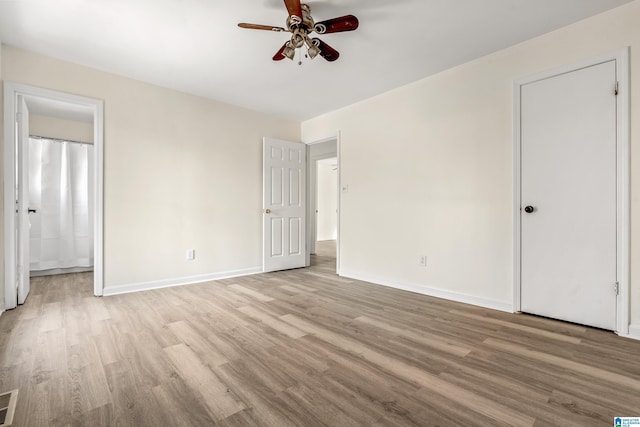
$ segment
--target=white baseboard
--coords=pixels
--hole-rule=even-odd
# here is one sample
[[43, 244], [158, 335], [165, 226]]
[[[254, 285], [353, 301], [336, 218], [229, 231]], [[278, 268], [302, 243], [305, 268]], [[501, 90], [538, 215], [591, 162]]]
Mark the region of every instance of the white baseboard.
[[449, 300], [478, 306], [510, 313], [514, 313], [512, 303], [480, 297], [463, 293], [428, 287], [420, 285], [402, 283], [390, 280], [365, 275], [350, 271], [341, 270], [340, 276], [359, 280], [425, 295]]
[[88, 267], [78, 267], [64, 268], [60, 268], [41, 270], [30, 270], [30, 277], [34, 277], [54, 275], [63, 274], [76, 273], [93, 271], [93, 266]]
[[620, 335], [627, 338], [629, 338], [639, 340], [640, 340], [640, 324], [633, 324], [629, 325], [629, 333], [626, 335]]
[[186, 285], [236, 277], [262, 273], [262, 267], [256, 267], [247, 269], [223, 272], [162, 280], [156, 281], [135, 283], [105, 287], [103, 290], [103, 296], [109, 296], [169, 287]]

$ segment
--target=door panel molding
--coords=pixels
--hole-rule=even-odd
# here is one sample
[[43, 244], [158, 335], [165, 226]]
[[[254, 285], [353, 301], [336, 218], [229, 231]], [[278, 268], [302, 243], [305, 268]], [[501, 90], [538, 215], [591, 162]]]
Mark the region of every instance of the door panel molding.
[[16, 283], [16, 261], [15, 246], [17, 237], [14, 211], [16, 198], [16, 166], [15, 162], [16, 150], [15, 144], [16, 138], [16, 127], [14, 123], [16, 115], [16, 102], [19, 95], [28, 98], [40, 98], [83, 106], [92, 111], [94, 128], [94, 220], [94, 295], [99, 296], [103, 295], [103, 273], [104, 269], [103, 250], [103, 163], [104, 143], [103, 139], [104, 119], [104, 104], [102, 100], [75, 95], [18, 83], [4, 81], [4, 172], [4, 198], [3, 202], [4, 222], [4, 263], [5, 267], [4, 282], [5, 309], [16, 308], [16, 289], [8, 284]]
[[306, 250], [305, 222], [306, 216], [306, 146], [301, 143], [279, 140], [265, 137], [263, 143], [263, 272], [305, 267]]
[[617, 260], [616, 270], [619, 286], [619, 292], [616, 302], [616, 334], [629, 335], [630, 284], [629, 279], [630, 227], [629, 211], [630, 201], [629, 184], [630, 180], [629, 155], [629, 47], [576, 63], [563, 66], [514, 81], [513, 166], [513, 269], [514, 273], [513, 298], [513, 312], [521, 312], [521, 190], [521, 167], [522, 163], [521, 142], [521, 90], [524, 85], [615, 60], [616, 68], [616, 78], [618, 82], [618, 94], [616, 99], [617, 119], [617, 133], [616, 137], [617, 161]]

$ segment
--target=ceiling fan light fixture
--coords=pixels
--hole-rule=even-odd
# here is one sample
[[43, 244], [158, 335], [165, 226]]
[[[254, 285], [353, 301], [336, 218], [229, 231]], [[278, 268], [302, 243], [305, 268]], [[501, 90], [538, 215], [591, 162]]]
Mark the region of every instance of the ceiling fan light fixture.
[[307, 52], [310, 59], [314, 59], [320, 52], [320, 48], [314, 44], [312, 43], [309, 45], [308, 52]]
[[304, 42], [307, 46], [307, 56], [312, 59], [316, 57], [320, 53], [320, 49], [309, 37], [309, 36], [304, 37]]
[[321, 34], [338, 33], [356, 30], [359, 25], [358, 19], [353, 15], [346, 15], [316, 23], [311, 15], [311, 10], [309, 5], [301, 3], [301, 0], [284, 0], [288, 13], [286, 28], [276, 26], [241, 23], [237, 24], [241, 28], [260, 30], [269, 30], [275, 32], [281, 32], [285, 31], [291, 33], [291, 38], [276, 53], [272, 59], [277, 62], [287, 58], [293, 61], [295, 57], [295, 51], [306, 47], [306, 54], [301, 53], [301, 57], [306, 57], [312, 59], [319, 55], [329, 62], [336, 61], [339, 57], [339, 52], [317, 38], [311, 38], [310, 34], [314, 32]]
[[287, 44], [282, 53], [285, 57], [291, 60], [293, 60], [295, 55], [295, 48], [290, 44], [292, 43], [287, 43]]
[[291, 45], [295, 48], [299, 48], [303, 46], [307, 37], [306, 33], [298, 29], [299, 30], [296, 30], [292, 36], [291, 41]]

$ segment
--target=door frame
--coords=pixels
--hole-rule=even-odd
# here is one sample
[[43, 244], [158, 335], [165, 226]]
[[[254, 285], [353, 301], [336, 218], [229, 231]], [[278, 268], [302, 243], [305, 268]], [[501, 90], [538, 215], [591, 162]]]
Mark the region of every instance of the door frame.
[[[336, 251], [336, 274], [340, 276], [340, 260], [341, 210], [341, 177], [342, 173], [341, 160], [341, 135], [340, 131], [336, 131], [335, 133], [326, 137], [305, 143], [307, 146], [307, 173], [309, 174], [311, 170], [310, 164], [311, 160], [310, 151], [310, 146], [335, 140], [336, 142], [336, 155], [330, 157], [336, 157], [336, 162], [338, 166], [337, 187], [337, 204]], [[312, 224], [311, 217], [312, 213], [310, 207], [309, 198], [311, 195], [311, 179], [307, 179], [307, 237], [307, 254], [306, 265], [310, 266], [310, 249], [312, 245], [311, 237], [316, 238], [315, 233], [311, 233], [310, 229]]]
[[616, 147], [617, 151], [617, 255], [616, 266], [619, 289], [616, 301], [616, 333], [620, 335], [629, 335], [629, 325], [630, 283], [629, 278], [630, 234], [630, 194], [629, 137], [630, 133], [629, 102], [629, 47], [575, 63], [559, 67], [516, 80], [513, 87], [514, 98], [513, 173], [513, 270], [514, 274], [513, 297], [513, 312], [521, 312], [521, 148], [521, 87], [527, 84], [614, 60], [616, 64], [616, 77], [618, 84], [618, 94], [616, 99], [617, 119]]
[[3, 203], [4, 225], [4, 263], [5, 267], [4, 284], [5, 309], [16, 308], [16, 290], [13, 285], [16, 281], [16, 264], [17, 260], [14, 248], [19, 237], [15, 231], [15, 217], [14, 213], [16, 196], [15, 191], [16, 172], [20, 166], [15, 163], [16, 148], [15, 143], [17, 139], [15, 122], [17, 97], [21, 95], [27, 98], [43, 98], [86, 107], [93, 112], [94, 142], [94, 269], [93, 277], [94, 281], [94, 296], [101, 296], [103, 292], [104, 269], [103, 250], [104, 222], [103, 201], [103, 172], [104, 143], [103, 139], [104, 121], [104, 102], [100, 100], [13, 82], [4, 81], [4, 146], [3, 150], [4, 160], [4, 198]]

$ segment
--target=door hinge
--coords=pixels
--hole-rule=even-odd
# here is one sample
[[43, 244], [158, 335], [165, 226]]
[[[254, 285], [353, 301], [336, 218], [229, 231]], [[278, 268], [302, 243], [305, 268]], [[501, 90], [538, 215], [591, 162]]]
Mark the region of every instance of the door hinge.
[[613, 286], [614, 287], [614, 291], [616, 295], [619, 295], [619, 282], [615, 282]]
[[616, 81], [614, 89], [614, 95], [617, 96], [619, 92], [619, 82]]

